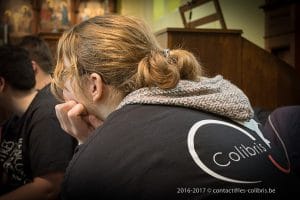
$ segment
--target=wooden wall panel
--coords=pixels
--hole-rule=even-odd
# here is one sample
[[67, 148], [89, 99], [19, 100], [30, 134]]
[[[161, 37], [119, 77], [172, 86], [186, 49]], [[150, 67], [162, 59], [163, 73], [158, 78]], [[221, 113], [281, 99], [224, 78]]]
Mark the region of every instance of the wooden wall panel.
[[272, 109], [280, 106], [289, 105], [300, 104], [300, 78], [295, 69], [291, 66], [277, 57], [260, 48], [247, 40], [243, 38], [242, 49], [242, 66], [243, 72], [242, 81], [243, 79], [242, 87], [245, 93], [252, 99], [253, 99], [256, 106]]
[[242, 43], [242, 63], [243, 67], [242, 78], [243, 81], [242, 86], [243, 91], [245, 92], [250, 99], [252, 104], [261, 107], [271, 109], [277, 106], [278, 103], [277, 98], [277, 79], [276, 81], [277, 74], [276, 63], [278, 60], [273, 57], [270, 59], [267, 52], [246, 40], [244, 39]]

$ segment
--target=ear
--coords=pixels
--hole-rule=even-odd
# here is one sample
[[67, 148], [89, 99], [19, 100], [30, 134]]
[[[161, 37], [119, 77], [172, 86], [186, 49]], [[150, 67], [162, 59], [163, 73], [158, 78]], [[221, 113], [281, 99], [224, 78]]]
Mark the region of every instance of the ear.
[[0, 77], [0, 91], [1, 93], [4, 89], [5, 85], [5, 81], [3, 77]]
[[103, 95], [104, 89], [104, 83], [102, 78], [99, 74], [95, 73], [93, 73], [89, 75], [89, 93], [91, 94], [93, 102], [99, 101]]
[[36, 75], [38, 68], [38, 64], [34, 61], [32, 59], [31, 63], [32, 61], [32, 66], [33, 70], [35, 73]]

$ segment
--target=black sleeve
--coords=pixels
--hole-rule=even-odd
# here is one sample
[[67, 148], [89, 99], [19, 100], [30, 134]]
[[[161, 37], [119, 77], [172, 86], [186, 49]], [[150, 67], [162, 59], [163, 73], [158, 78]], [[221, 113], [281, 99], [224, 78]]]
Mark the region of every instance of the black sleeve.
[[64, 172], [69, 162], [73, 155], [75, 145], [75, 141], [72, 137], [62, 130], [58, 121], [56, 117], [54, 116], [48, 118], [44, 118], [36, 122], [32, 127], [31, 133], [29, 141], [29, 156], [31, 169], [33, 177], [40, 176], [51, 172], [58, 171], [62, 171]]

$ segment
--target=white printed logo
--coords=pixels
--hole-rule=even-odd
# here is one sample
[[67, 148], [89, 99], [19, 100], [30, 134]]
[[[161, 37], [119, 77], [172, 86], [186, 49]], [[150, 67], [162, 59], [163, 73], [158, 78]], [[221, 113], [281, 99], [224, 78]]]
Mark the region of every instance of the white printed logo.
[[[246, 180], [240, 180], [227, 177], [217, 173], [205, 165], [198, 155], [195, 149], [194, 141], [197, 130], [204, 125], [213, 124], [226, 126], [234, 129], [238, 131], [247, 137], [252, 141], [251, 145], [238, 144], [233, 146], [231, 152], [227, 153], [220, 151], [214, 153], [212, 159], [215, 164], [220, 167], [226, 167], [230, 166], [234, 162], [238, 162], [244, 159], [251, 159], [251, 158], [266, 152], [269, 147], [270, 149], [269, 143], [263, 144], [257, 142], [256, 138], [249, 133], [243, 129], [233, 124], [222, 121], [216, 120], [203, 120], [194, 124], [191, 128], [188, 134], [187, 142], [189, 151], [195, 163], [204, 171], [208, 174], [218, 179], [229, 182], [238, 183], [246, 183], [248, 184], [261, 182], [261, 180], [256, 180], [252, 181]], [[281, 166], [273, 159], [271, 155], [268, 155], [269, 160], [280, 170], [282, 171]], [[268, 140], [262, 140], [264, 142]]]

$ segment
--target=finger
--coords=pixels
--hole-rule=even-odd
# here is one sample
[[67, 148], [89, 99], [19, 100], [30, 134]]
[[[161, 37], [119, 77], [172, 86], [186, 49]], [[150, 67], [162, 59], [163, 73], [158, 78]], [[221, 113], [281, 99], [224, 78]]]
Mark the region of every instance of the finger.
[[61, 113], [65, 112], [65, 113], [69, 111], [71, 108], [77, 104], [75, 101], [67, 101], [67, 102], [59, 104], [58, 103], [55, 107], [56, 112], [60, 114]]
[[82, 104], [76, 104], [70, 111], [69, 109], [68, 116], [69, 120], [72, 130], [73, 134], [77, 136], [75, 137], [79, 140], [84, 140], [89, 134], [92, 131], [90, 125], [88, 121], [84, 120], [84, 118], [87, 114], [87, 112], [85, 108]]
[[58, 119], [63, 130], [64, 130], [69, 133], [70, 133], [70, 122], [67, 114], [76, 104], [76, 102], [74, 101], [68, 101], [68, 102], [56, 105], [55, 107], [56, 115]]
[[61, 128], [66, 131], [65, 129], [67, 121], [66, 121], [67, 119], [64, 114], [64, 109], [63, 109], [65, 105], [64, 105], [65, 103], [61, 104], [59, 104], [55, 106], [55, 109], [56, 115], [59, 121]]
[[73, 106], [68, 112], [68, 118], [72, 119], [75, 118], [80, 117], [80, 118], [85, 115], [87, 115], [87, 112], [85, 108], [82, 104], [77, 104]]

